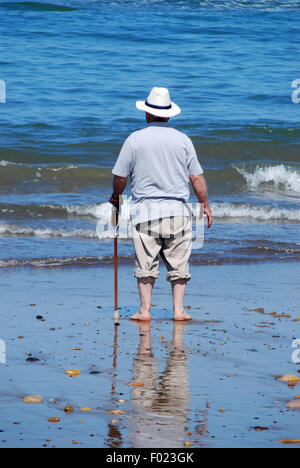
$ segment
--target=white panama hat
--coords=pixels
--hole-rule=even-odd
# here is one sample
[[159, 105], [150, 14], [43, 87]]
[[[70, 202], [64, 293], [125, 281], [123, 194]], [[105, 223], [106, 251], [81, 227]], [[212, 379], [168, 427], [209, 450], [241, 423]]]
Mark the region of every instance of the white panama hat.
[[137, 109], [143, 111], [147, 112], [150, 114], [158, 117], [167, 118], [173, 117], [181, 113], [180, 107], [171, 101], [169, 90], [166, 88], [154, 87], [151, 91], [146, 101], [137, 101], [136, 104]]

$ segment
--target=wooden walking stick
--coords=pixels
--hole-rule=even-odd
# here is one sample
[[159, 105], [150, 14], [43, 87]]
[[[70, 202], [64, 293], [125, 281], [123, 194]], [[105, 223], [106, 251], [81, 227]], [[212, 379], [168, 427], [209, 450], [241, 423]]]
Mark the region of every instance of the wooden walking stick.
[[113, 315], [113, 321], [115, 325], [119, 325], [119, 320], [118, 299], [118, 212], [116, 209], [115, 216], [115, 224], [116, 228], [114, 240], [114, 279], [115, 307]]

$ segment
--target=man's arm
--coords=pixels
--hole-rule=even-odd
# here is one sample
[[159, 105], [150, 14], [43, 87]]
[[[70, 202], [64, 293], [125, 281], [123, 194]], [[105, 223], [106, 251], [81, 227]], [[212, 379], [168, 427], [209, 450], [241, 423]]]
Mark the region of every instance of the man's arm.
[[114, 176], [113, 181], [113, 193], [109, 201], [112, 204], [119, 210], [119, 200], [120, 194], [121, 196], [124, 191], [127, 183], [127, 177]]
[[207, 186], [206, 181], [203, 175], [200, 175], [196, 176], [190, 176], [190, 178], [195, 194], [196, 195], [199, 202], [200, 203], [204, 205], [204, 213], [207, 215], [208, 219], [208, 228], [210, 228], [213, 222], [212, 213], [209, 205], [207, 193]]

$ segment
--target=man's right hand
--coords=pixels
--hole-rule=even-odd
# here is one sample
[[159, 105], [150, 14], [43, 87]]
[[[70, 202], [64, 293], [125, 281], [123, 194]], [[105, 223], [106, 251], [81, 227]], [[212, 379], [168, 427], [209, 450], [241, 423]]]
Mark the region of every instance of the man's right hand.
[[119, 197], [118, 197], [113, 194], [112, 195], [110, 199], [109, 198], [109, 203], [111, 203], [117, 210], [118, 212], [119, 210]]

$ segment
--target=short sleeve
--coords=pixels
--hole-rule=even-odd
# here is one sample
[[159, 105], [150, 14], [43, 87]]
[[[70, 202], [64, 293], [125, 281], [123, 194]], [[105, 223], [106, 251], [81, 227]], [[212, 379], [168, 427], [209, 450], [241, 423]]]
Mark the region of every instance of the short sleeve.
[[120, 177], [128, 177], [131, 173], [133, 157], [133, 150], [131, 140], [129, 136], [123, 145], [120, 153], [116, 163], [112, 171], [113, 174]]
[[191, 140], [189, 138], [188, 141], [188, 150], [187, 159], [189, 175], [192, 176], [202, 175], [203, 174], [203, 170], [198, 160], [198, 158], [193, 144]]

